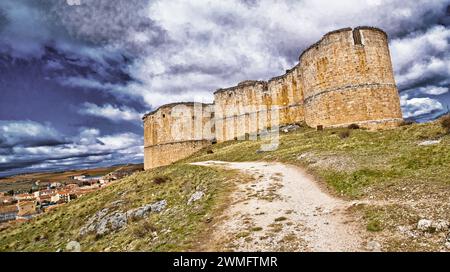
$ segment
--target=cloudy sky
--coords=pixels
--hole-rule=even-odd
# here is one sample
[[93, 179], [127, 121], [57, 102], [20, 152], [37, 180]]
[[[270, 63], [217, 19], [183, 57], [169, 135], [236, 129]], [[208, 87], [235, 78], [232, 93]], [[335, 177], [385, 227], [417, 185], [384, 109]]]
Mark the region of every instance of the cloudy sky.
[[140, 118], [142, 114], [164, 103], [193, 100], [212, 101], [212, 92], [218, 88], [231, 86], [245, 79], [267, 79], [281, 74], [295, 64], [302, 50], [319, 39], [326, 32], [340, 28], [364, 25], [380, 27], [388, 33], [396, 79], [400, 92], [404, 117], [425, 121], [445, 113], [450, 102], [450, 0], [366, 0], [327, 1], [323, 0], [277, 1], [255, 0], [208, 1], [88, 0], [0, 0], [0, 176], [26, 172], [92, 167], [130, 162], [142, 162], [143, 129]]

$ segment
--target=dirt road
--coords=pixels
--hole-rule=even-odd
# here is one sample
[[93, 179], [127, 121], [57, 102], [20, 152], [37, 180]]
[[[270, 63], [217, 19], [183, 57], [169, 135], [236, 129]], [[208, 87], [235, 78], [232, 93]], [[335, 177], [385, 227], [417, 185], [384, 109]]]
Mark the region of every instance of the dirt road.
[[223, 167], [242, 171], [253, 176], [255, 181], [239, 184], [237, 189], [232, 196], [232, 204], [225, 210], [221, 220], [214, 227], [211, 250], [254, 251], [361, 251], [365, 249], [360, 229], [346, 210], [351, 204], [335, 198], [322, 191], [316, 182], [299, 168], [278, 163], [252, 162], [233, 163], [214, 161], [193, 163], [193, 164], [211, 167]]

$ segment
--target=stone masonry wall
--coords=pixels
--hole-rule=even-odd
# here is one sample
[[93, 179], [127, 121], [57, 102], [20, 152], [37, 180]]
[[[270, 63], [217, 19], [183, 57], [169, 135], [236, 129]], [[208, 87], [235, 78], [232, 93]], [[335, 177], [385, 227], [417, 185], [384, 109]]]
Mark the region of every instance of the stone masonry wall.
[[394, 79], [386, 34], [381, 30], [365, 27], [353, 29], [345, 29], [332, 32], [326, 35], [317, 43], [304, 52], [300, 57], [300, 68], [302, 76], [301, 84], [304, 91], [305, 117], [306, 124], [312, 127], [321, 125], [325, 127], [334, 126], [344, 126], [355, 122], [366, 127], [374, 128], [394, 125], [402, 120], [402, 116], [398, 94]]
[[379, 29], [370, 27], [359, 27], [354, 29], [349, 28], [333, 31], [324, 35], [321, 40], [311, 46], [300, 55], [298, 64], [281, 76], [275, 77], [267, 81], [244, 81], [233, 87], [217, 90], [214, 94], [214, 104], [175, 103], [162, 106], [158, 109], [144, 116], [145, 169], [168, 164], [185, 157], [206, 146], [214, 139], [220, 142], [236, 139], [255, 139], [262, 131], [282, 125], [298, 123], [304, 123], [311, 127], [340, 127], [355, 123], [371, 129], [382, 129], [396, 126], [403, 120], [398, 93], [394, 78], [386, 33]]
[[207, 143], [214, 139], [214, 124], [213, 119], [214, 117], [213, 106], [209, 104], [193, 103], [175, 103], [162, 106], [156, 110], [144, 116], [144, 168], [147, 169], [171, 163], [193, 153], [202, 147]]
[[208, 140], [195, 140], [191, 141], [187, 141], [170, 143], [150, 146], [145, 147], [144, 152], [144, 169], [149, 169], [161, 166], [168, 165], [174, 162], [182, 159], [187, 157], [205, 147], [209, 146], [212, 143]]
[[248, 137], [256, 137], [256, 133], [276, 125], [282, 125], [303, 122], [304, 116], [303, 93], [299, 81], [298, 69], [295, 67], [281, 76], [273, 78], [267, 82], [263, 81], [244, 81], [233, 87], [216, 91], [214, 102], [216, 130], [216, 138], [218, 142], [236, 139], [248, 135]]

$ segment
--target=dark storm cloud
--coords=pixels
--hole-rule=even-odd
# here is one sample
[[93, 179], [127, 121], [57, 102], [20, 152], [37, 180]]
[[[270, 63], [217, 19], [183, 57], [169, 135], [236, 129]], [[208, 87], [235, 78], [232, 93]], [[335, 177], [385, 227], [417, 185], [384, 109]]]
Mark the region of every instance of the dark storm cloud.
[[[64, 170], [77, 168], [91, 164], [100, 163], [101, 166], [120, 163], [135, 162], [140, 162], [142, 159], [142, 136], [131, 133], [122, 133], [110, 135], [101, 135], [99, 129], [85, 128], [80, 128], [78, 136], [63, 136], [48, 124], [41, 124], [30, 121], [0, 121], [0, 177], [6, 175], [13, 173], [20, 173], [54, 169]], [[56, 142], [64, 138], [64, 142]]]
[[[71, 36], [79, 40], [96, 45], [118, 46], [133, 53], [138, 53], [148, 48], [160, 45], [166, 41], [167, 37], [164, 30], [157, 25], [153, 20], [146, 15], [146, 11], [150, 2], [146, 0], [118, 0], [114, 1], [106, 0], [82, 0], [79, 5], [68, 5], [63, 1], [56, 2], [52, 1], [46, 1], [53, 3], [49, 9], [52, 19], [57, 22], [68, 31]], [[144, 37], [145, 40], [134, 39], [137, 36]]]

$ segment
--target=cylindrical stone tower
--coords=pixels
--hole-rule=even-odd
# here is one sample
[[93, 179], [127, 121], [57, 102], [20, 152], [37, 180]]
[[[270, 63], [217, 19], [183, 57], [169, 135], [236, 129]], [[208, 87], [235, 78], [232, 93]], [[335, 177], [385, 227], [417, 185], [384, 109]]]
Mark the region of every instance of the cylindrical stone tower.
[[348, 28], [331, 32], [325, 35], [321, 40], [304, 51], [299, 59], [300, 63], [301, 82], [304, 93], [305, 121], [311, 127], [321, 126], [325, 127], [344, 126], [354, 123], [366, 128], [385, 128], [395, 126], [402, 121], [402, 116], [397, 88], [395, 83], [386, 33], [380, 29], [369, 27], [359, 27], [354, 29]]

